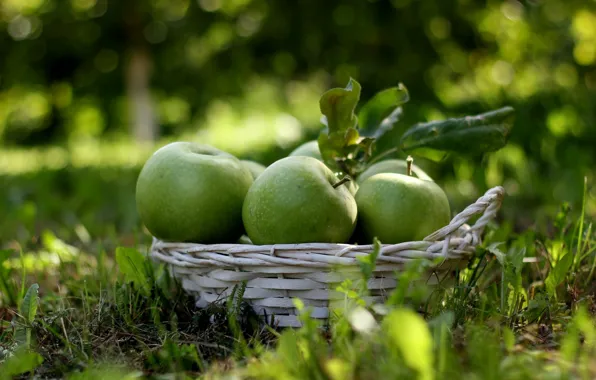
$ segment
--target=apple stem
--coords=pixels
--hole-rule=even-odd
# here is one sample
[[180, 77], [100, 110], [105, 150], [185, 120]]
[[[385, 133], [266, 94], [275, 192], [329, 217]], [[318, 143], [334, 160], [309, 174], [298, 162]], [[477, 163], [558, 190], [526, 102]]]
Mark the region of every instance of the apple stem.
[[409, 176], [412, 176], [412, 169], [413, 159], [409, 154], [406, 160], [407, 166], [406, 170], [406, 174]]
[[333, 185], [332, 184], [333, 188], [336, 188], [347, 182], [351, 181], [351, 180], [350, 176], [346, 175], [339, 181]]

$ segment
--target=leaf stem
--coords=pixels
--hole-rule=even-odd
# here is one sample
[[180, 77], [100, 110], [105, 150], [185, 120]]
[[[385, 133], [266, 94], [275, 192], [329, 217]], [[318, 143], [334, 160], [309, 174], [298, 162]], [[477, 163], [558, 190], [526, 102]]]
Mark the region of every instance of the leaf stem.
[[412, 176], [412, 168], [413, 160], [412, 156], [408, 155], [407, 159], [406, 160], [407, 166], [406, 170], [406, 174], [409, 176]]
[[332, 184], [333, 188], [336, 188], [347, 182], [351, 181], [351, 180], [350, 176], [346, 175], [339, 181], [333, 185]]
[[378, 161], [382, 158], [399, 151], [399, 149], [398, 147], [394, 147], [385, 151], [372, 159], [368, 164], [369, 166]]

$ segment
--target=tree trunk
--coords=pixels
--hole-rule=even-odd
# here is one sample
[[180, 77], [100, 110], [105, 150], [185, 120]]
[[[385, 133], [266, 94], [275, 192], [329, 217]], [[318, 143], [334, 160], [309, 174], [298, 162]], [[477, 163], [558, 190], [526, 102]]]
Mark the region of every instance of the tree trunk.
[[158, 133], [150, 91], [151, 60], [147, 50], [133, 46], [129, 59], [126, 74], [130, 125], [132, 129], [132, 134], [137, 142], [155, 141]]

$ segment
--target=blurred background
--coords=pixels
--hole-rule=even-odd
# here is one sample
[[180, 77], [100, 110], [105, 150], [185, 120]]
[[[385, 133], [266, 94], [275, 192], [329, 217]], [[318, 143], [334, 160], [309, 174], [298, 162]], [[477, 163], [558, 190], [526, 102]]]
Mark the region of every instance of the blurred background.
[[70, 241], [130, 244], [149, 237], [143, 235], [134, 204], [134, 184], [142, 163], [158, 147], [175, 140], [199, 141], [269, 165], [303, 142], [315, 138], [320, 130], [318, 99], [327, 88], [344, 87], [351, 76], [363, 84], [362, 103], [379, 90], [402, 83], [409, 89], [411, 100], [404, 107], [404, 119], [381, 146], [393, 146], [404, 129], [418, 122], [479, 113], [508, 104], [516, 108], [516, 120], [508, 147], [479, 159], [449, 156], [437, 162], [414, 157], [448, 192], [454, 211], [460, 211], [490, 187], [503, 184], [509, 194], [500, 217], [515, 230], [536, 226], [546, 230], [567, 201], [573, 213], [581, 211], [586, 176], [586, 212], [596, 216], [596, 189], [593, 185], [596, 155], [596, 2], [583, 0], [481, 1], [463, 0], [365, 0], [288, 2], [257, 0], [1, 0], [0, 5], [0, 246], [37, 243], [46, 230]]

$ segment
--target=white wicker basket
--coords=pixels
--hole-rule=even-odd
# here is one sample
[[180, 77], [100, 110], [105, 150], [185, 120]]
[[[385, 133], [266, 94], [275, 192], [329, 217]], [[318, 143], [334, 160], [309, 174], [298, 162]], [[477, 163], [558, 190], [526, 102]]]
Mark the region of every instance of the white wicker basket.
[[[260, 315], [273, 316], [278, 326], [299, 326], [300, 322], [296, 315], [293, 298], [300, 298], [306, 306], [311, 306], [313, 318], [326, 319], [329, 315], [330, 302], [343, 299], [344, 295], [334, 291], [330, 284], [341, 282], [345, 270], [355, 272], [360, 267], [356, 257], [368, 255], [374, 249], [372, 245], [326, 244], [319, 243], [266, 245], [224, 244], [209, 245], [165, 242], [154, 239], [151, 249], [151, 255], [154, 259], [169, 264], [171, 271], [181, 282], [184, 289], [197, 297], [197, 307], [203, 307], [212, 302], [226, 299], [234, 286], [246, 281], [245, 299]], [[494, 218], [501, 205], [505, 190], [499, 186], [489, 190], [475, 202], [454, 217], [448, 225], [427, 236], [424, 240], [382, 246], [373, 275], [368, 284], [371, 294], [371, 301], [382, 301], [397, 285], [395, 273], [403, 270], [404, 264], [417, 259], [430, 259], [443, 258], [440, 263], [431, 267], [428, 278], [430, 286], [438, 280], [453, 273], [455, 268], [465, 267], [481, 240], [482, 232], [489, 221]], [[482, 213], [473, 226], [466, 224], [469, 219]], [[342, 268], [341, 272], [337, 272], [338, 266]]]

